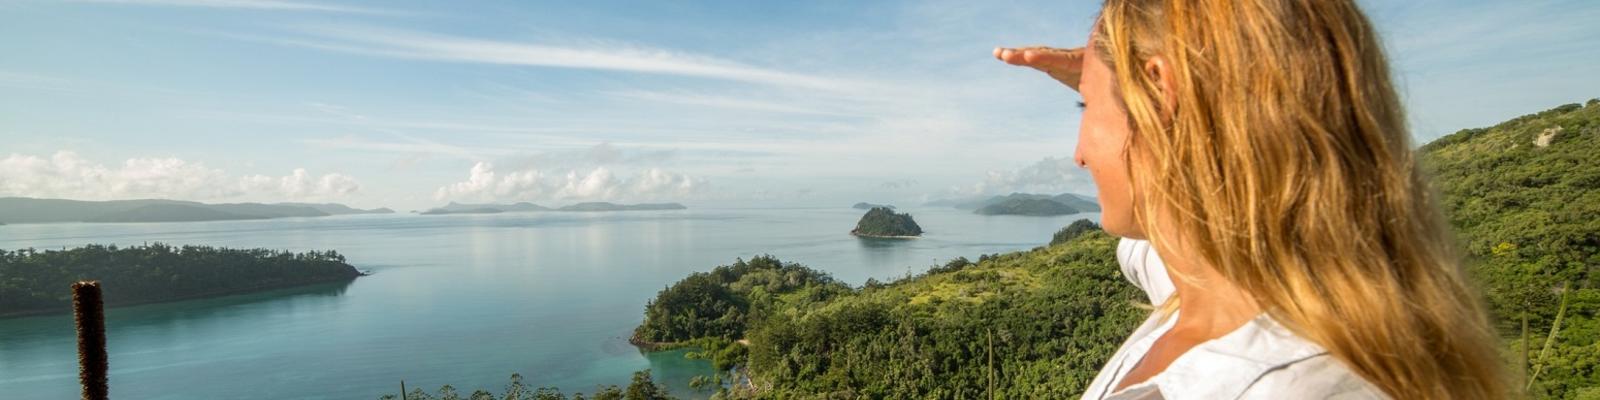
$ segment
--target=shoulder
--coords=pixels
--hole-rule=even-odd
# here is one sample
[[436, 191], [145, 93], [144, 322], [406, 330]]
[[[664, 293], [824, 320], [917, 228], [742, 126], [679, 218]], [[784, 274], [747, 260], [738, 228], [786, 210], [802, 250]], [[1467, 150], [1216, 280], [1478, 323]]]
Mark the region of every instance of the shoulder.
[[1320, 399], [1388, 399], [1382, 391], [1357, 374], [1331, 355], [1324, 353], [1312, 357], [1300, 360], [1268, 370], [1247, 387], [1240, 396], [1241, 399], [1270, 399], [1293, 398]]
[[1386, 399], [1382, 392], [1319, 346], [1293, 333], [1264, 313], [1228, 335], [1203, 343], [1187, 352], [1157, 377], [1164, 396], [1169, 399], [1279, 399], [1283, 398], [1310, 399]]

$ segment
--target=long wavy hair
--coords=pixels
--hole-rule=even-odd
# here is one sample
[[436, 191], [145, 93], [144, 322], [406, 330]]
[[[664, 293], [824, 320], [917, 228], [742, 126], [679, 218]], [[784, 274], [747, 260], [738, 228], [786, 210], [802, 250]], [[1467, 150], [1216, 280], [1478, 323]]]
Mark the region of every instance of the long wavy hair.
[[[1165, 247], [1191, 249], [1219, 273], [1250, 294], [1263, 310], [1299, 335], [1319, 345], [1390, 396], [1399, 399], [1495, 399], [1509, 396], [1500, 356], [1475, 289], [1466, 282], [1452, 238], [1418, 169], [1399, 98], [1391, 83], [1387, 61], [1374, 28], [1353, 0], [1106, 0], [1097, 23], [1093, 48], [1115, 73], [1115, 91], [1133, 126], [1126, 157], [1136, 201], [1135, 218], [1152, 241]], [[1170, 71], [1170, 92], [1143, 66], [1159, 56]]]

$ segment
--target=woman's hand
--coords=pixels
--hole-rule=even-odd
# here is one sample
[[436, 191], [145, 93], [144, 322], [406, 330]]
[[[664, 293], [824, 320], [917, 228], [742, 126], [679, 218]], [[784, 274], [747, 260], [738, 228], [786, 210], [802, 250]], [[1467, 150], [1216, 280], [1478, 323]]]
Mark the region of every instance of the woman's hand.
[[1082, 72], [1084, 56], [1084, 48], [1063, 49], [1039, 46], [1019, 48], [995, 48], [994, 53], [996, 58], [1009, 64], [1030, 67], [1043, 72], [1074, 90], [1078, 90]]

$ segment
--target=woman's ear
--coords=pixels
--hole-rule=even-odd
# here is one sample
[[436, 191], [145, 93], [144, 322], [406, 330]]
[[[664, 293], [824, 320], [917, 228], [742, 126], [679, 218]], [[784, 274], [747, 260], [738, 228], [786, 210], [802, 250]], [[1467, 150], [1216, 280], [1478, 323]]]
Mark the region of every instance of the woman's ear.
[[1156, 56], [1146, 61], [1144, 65], [1144, 72], [1149, 80], [1156, 83], [1160, 91], [1162, 117], [1169, 120], [1173, 117], [1172, 113], [1177, 103], [1175, 85], [1175, 78], [1172, 68], [1164, 57]]

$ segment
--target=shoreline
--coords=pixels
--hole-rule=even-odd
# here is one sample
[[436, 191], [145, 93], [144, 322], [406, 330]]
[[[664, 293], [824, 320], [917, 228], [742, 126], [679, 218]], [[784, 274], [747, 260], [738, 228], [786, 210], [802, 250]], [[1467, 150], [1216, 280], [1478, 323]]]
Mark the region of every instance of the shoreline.
[[858, 233], [857, 231], [853, 230], [849, 234], [861, 238], [886, 239], [895, 239], [899, 240], [910, 239], [919, 239], [923, 237], [920, 235], [875, 235]]
[[[359, 275], [345, 280], [334, 279], [286, 285], [266, 286], [261, 286], [240, 290], [217, 291], [189, 294], [165, 299], [103, 305], [105, 309], [178, 302], [251, 294], [276, 290], [290, 289], [331, 283], [351, 281], [364, 276], [370, 276], [371, 272], [358, 271]], [[71, 315], [73, 311], [70, 305], [64, 310], [51, 309], [47, 310], [31, 310], [0, 313], [0, 320], [27, 317], [53, 315]]]

